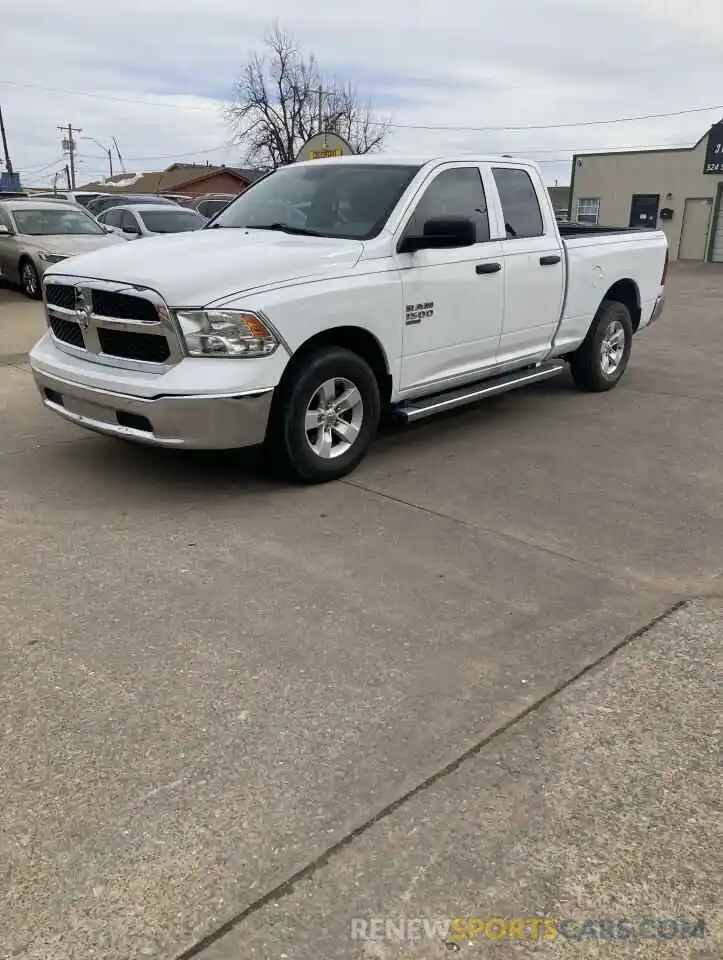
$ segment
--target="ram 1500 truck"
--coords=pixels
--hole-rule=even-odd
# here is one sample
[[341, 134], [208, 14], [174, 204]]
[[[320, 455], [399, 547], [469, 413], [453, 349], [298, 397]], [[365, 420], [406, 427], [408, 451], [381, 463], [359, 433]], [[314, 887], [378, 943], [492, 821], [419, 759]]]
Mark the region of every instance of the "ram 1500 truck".
[[275, 463], [296, 479], [310, 483], [335, 479], [353, 470], [367, 451], [385, 411], [407, 422], [559, 374], [568, 367], [581, 390], [604, 391], [616, 386], [628, 364], [633, 337], [660, 316], [669, 251], [663, 232], [559, 224], [536, 164], [507, 157], [400, 158], [378, 155], [317, 160], [284, 166], [255, 183], [199, 231], [143, 240], [66, 260], [44, 274], [44, 301], [49, 330], [29, 354], [43, 404], [72, 423], [106, 435], [167, 447], [226, 449], [263, 444]]

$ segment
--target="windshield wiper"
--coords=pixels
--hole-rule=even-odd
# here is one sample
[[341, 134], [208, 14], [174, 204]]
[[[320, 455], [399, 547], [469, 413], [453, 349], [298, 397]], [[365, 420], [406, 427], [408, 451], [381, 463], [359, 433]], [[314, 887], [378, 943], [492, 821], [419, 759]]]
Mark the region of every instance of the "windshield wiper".
[[[290, 234], [297, 235], [319, 237], [325, 236], [325, 234], [304, 228], [278, 222], [268, 224], [242, 224], [237, 227], [239, 229], [245, 229], [268, 230], [283, 232]], [[211, 228], [218, 226], [224, 226], [221, 224], [214, 224]]]
[[324, 234], [312, 230], [283, 223], [275, 222], [268, 225], [254, 225], [254, 229], [261, 229], [274, 230], [296, 235], [321, 237]]

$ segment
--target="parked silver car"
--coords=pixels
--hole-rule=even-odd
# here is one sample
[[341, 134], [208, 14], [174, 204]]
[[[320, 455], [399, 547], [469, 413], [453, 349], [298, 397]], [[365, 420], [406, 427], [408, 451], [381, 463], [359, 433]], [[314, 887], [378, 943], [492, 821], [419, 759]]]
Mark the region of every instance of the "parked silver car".
[[20, 285], [27, 296], [35, 300], [42, 297], [41, 277], [48, 267], [70, 257], [123, 241], [99, 223], [76, 203], [53, 200], [35, 201], [31, 197], [0, 202], [0, 278]]
[[208, 220], [196, 212], [170, 204], [162, 205], [143, 204], [114, 207], [104, 211], [97, 216], [98, 222], [129, 240], [156, 235], [197, 230], [202, 228]]
[[50, 192], [36, 193], [31, 195], [33, 199], [43, 199], [64, 200], [77, 203], [86, 208], [90, 202], [105, 195], [97, 192], [81, 191], [54, 191]]

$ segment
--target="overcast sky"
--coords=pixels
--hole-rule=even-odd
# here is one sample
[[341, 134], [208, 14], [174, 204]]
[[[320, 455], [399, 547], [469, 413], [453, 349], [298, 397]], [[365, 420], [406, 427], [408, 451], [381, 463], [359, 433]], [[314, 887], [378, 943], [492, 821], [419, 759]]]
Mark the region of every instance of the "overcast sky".
[[[369, 0], [356, 4], [333, 3], [329, 0], [273, 0], [269, 4], [221, 0], [127, 0], [113, 3], [76, 0], [34, 0], [30, 5], [11, 0], [0, 12], [0, 91], [12, 160], [27, 185], [47, 184], [52, 171], [61, 167], [61, 123], [80, 126], [78, 183], [90, 180], [108, 170], [99, 147], [89, 136], [106, 146], [115, 135], [129, 170], [161, 169], [174, 160], [236, 164], [240, 160], [221, 113], [247, 53], [257, 48], [274, 17], [319, 59], [326, 73], [354, 81], [396, 125], [386, 149], [437, 154], [458, 150], [525, 154], [542, 163], [547, 183], [568, 183], [573, 150], [691, 144], [723, 115], [723, 16], [719, 0], [402, 0]], [[527, 128], [701, 109], [679, 116], [625, 123], [526, 129], [466, 131], [420, 127]]]

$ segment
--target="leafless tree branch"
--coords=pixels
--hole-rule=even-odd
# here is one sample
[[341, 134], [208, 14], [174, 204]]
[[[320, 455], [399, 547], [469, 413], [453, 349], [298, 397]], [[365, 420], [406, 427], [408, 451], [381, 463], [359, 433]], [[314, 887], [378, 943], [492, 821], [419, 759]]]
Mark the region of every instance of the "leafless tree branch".
[[324, 77], [314, 56], [304, 54], [291, 35], [275, 24], [264, 39], [264, 52], [250, 55], [235, 85], [234, 100], [226, 110], [226, 116], [235, 140], [243, 149], [245, 162], [254, 165], [276, 167], [294, 161], [304, 142], [315, 133], [325, 132], [335, 133], [347, 140], [357, 154], [381, 150], [390, 129], [389, 121], [376, 114], [370, 100], [362, 103], [353, 85]]

